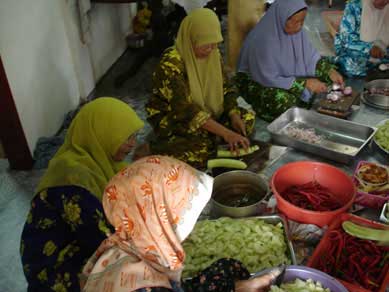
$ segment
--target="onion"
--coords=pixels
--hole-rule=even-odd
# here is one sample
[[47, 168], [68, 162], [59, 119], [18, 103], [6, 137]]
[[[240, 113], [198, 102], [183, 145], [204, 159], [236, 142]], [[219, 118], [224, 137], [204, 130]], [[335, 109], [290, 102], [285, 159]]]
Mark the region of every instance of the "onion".
[[334, 102], [338, 101], [342, 96], [343, 95], [339, 92], [332, 92], [328, 94], [327, 95], [327, 99]]
[[369, 93], [372, 94], [376, 94], [389, 96], [389, 88], [385, 87], [381, 88], [375, 88], [373, 87], [369, 89]]
[[345, 89], [343, 90], [343, 94], [346, 95], [351, 95], [352, 93], [352, 87], [350, 86], [349, 86], [345, 87]]
[[341, 90], [341, 85], [336, 83], [333, 83], [332, 86], [332, 90], [335, 91]]
[[379, 66], [379, 70], [384, 71], [389, 70], [389, 64], [380, 64]]
[[299, 128], [295, 126], [289, 126], [286, 130], [286, 134], [290, 137], [309, 143], [314, 144], [319, 144], [322, 142], [323, 138], [321, 135], [317, 135], [314, 128], [309, 128], [305, 129]]

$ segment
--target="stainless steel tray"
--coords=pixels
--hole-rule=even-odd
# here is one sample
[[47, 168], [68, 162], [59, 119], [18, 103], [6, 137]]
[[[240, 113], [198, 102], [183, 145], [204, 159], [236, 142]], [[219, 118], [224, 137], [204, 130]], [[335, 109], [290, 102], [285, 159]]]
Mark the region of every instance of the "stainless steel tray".
[[[266, 216], [258, 216], [239, 218], [232, 218], [235, 220], [255, 219], [262, 220], [268, 224], [277, 225], [275, 224], [281, 223], [283, 227], [287, 248], [287, 255], [290, 260], [292, 265], [296, 265], [297, 263], [295, 253], [293, 247], [293, 246], [289, 232], [288, 225], [285, 219], [282, 215], [270, 215]], [[188, 280], [192, 278], [190, 277], [186, 278], [182, 280]], [[217, 219], [210, 219], [211, 221]], [[254, 275], [254, 273], [251, 274]]]
[[389, 96], [378, 94], [372, 94], [368, 92], [373, 88], [389, 88], [389, 79], [378, 79], [369, 82], [365, 84], [365, 89], [361, 94], [361, 100], [366, 104], [373, 107], [380, 109], [388, 110], [389, 108]]
[[[288, 146], [326, 158], [335, 161], [347, 164], [352, 161], [375, 134], [376, 130], [375, 128], [317, 113], [313, 111], [306, 110], [301, 108], [293, 107], [288, 110], [270, 124], [267, 128], [271, 135], [274, 142], [279, 144]], [[317, 134], [323, 138], [321, 142], [316, 144], [306, 142], [290, 137], [286, 134], [286, 130], [291, 126], [303, 129], [313, 128]]]

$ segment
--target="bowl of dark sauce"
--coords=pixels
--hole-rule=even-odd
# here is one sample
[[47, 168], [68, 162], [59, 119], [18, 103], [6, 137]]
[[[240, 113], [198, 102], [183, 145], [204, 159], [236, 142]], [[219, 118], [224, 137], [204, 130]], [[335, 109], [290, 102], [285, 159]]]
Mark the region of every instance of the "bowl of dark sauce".
[[251, 171], [239, 170], [235, 170], [233, 171], [225, 172], [215, 177], [213, 191], [211, 200], [212, 202], [212, 215], [216, 217], [226, 216], [235, 218], [252, 216], [261, 214], [261, 210], [264, 206], [264, 202], [270, 193], [270, 189], [268, 185], [268, 181], [262, 176]]

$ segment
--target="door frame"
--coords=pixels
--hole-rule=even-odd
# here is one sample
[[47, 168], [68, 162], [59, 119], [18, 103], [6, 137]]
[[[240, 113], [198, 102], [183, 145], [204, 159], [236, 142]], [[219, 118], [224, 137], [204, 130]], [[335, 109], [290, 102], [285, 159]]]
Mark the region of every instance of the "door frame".
[[12, 93], [0, 55], [0, 138], [6, 157], [8, 160], [11, 169], [22, 170], [31, 169], [34, 162], [28, 144], [16, 107]]

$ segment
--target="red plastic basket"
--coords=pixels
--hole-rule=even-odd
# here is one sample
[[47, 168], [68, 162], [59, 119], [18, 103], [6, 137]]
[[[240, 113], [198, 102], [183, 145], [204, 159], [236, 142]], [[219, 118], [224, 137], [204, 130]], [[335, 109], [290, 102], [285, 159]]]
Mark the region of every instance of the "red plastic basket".
[[[333, 219], [346, 212], [354, 202], [356, 189], [351, 177], [339, 169], [329, 164], [312, 161], [299, 161], [286, 164], [276, 170], [271, 179], [271, 187], [277, 201], [277, 209], [281, 212], [288, 218], [301, 223], [314, 224], [322, 227], [331, 223]], [[328, 211], [314, 211], [301, 208], [289, 202], [280, 195], [284, 190], [293, 185], [300, 185], [309, 182], [314, 180], [330, 190], [337, 198], [341, 202], [342, 206], [336, 210]]]
[[[359, 162], [354, 172], [353, 181], [356, 187], [357, 192], [356, 193], [355, 204], [356, 204], [374, 209], [382, 209], [382, 208], [386, 202], [389, 202], [389, 192], [388, 190], [387, 194], [382, 195], [378, 195], [364, 192], [358, 189], [358, 181], [355, 177], [357, 172], [359, 168], [365, 164], [373, 164], [371, 163], [373, 162], [363, 161], [359, 161]], [[378, 164], [378, 163], [372, 163], [375, 164], [383, 167], [387, 167], [386, 166]]]
[[[328, 247], [330, 243], [329, 236], [329, 231], [341, 228], [341, 223], [348, 220], [358, 224], [363, 225], [369, 227], [373, 227], [378, 229], [382, 229], [389, 230], [389, 226], [384, 225], [377, 222], [373, 221], [347, 213], [345, 213], [335, 219], [326, 232], [323, 237], [319, 244], [314, 251], [314, 252], [308, 261], [307, 266], [317, 269], [319, 259], [325, 254]], [[340, 279], [336, 279], [339, 281], [351, 292], [372, 292], [358, 285], [351, 283], [345, 281]], [[385, 292], [387, 287], [389, 287], [389, 273], [387, 273], [383, 281], [380, 286], [379, 292]]]

